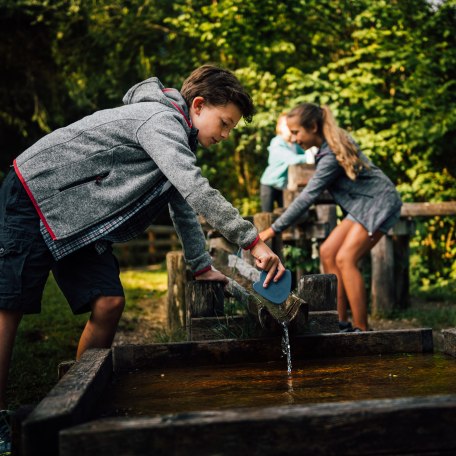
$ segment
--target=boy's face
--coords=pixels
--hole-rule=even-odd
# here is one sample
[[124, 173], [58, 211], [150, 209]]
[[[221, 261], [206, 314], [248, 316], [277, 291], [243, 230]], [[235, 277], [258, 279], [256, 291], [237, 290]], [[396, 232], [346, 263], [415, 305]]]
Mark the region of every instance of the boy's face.
[[198, 135], [198, 141], [204, 147], [208, 147], [221, 141], [227, 139], [231, 131], [238, 123], [242, 116], [241, 112], [237, 106], [233, 103], [229, 103], [224, 106], [214, 106], [209, 104], [201, 97], [195, 97], [190, 109], [190, 116], [193, 126], [199, 130]]

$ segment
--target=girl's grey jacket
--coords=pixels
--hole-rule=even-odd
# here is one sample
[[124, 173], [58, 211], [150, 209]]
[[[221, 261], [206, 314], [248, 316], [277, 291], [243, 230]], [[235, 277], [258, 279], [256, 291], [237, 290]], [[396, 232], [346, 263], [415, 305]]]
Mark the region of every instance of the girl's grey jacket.
[[273, 223], [272, 227], [275, 232], [281, 232], [296, 221], [316, 200], [321, 193], [326, 189], [330, 192], [336, 202], [345, 212], [350, 214], [365, 227], [370, 236], [391, 216], [398, 212], [402, 204], [400, 197], [394, 185], [386, 175], [377, 167], [360, 151], [360, 158], [368, 164], [368, 168], [363, 168], [354, 181], [347, 176], [343, 168], [338, 162], [335, 155], [325, 141], [316, 156], [316, 171], [305, 188], [281, 216]]
[[257, 231], [252, 224], [242, 218], [237, 210], [216, 190], [212, 188], [196, 163], [196, 158], [188, 140], [197, 133], [188, 119], [188, 107], [178, 90], [165, 88], [157, 78], [151, 78], [132, 87], [123, 98], [124, 105], [116, 108], [99, 111], [65, 127], [48, 134], [20, 155], [14, 162], [15, 170], [31, 199], [43, 223], [53, 239], [66, 239], [124, 210], [152, 188], [164, 175], [177, 190], [170, 204], [170, 212], [184, 248], [185, 257], [195, 271], [210, 265], [210, 257], [205, 250], [205, 239], [196, 215], [200, 214], [230, 241], [242, 247], [248, 247], [257, 237]]

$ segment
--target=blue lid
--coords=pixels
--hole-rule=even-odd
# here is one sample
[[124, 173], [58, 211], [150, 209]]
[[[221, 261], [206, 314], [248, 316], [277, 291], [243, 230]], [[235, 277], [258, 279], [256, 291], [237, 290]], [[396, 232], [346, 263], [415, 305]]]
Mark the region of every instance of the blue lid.
[[264, 288], [263, 285], [267, 275], [267, 271], [262, 271], [260, 275], [260, 280], [253, 283], [253, 289], [259, 294], [263, 297], [275, 304], [279, 305], [285, 302], [289, 295], [291, 290], [291, 274], [290, 270], [286, 269], [285, 273], [278, 282], [270, 282], [267, 288]]

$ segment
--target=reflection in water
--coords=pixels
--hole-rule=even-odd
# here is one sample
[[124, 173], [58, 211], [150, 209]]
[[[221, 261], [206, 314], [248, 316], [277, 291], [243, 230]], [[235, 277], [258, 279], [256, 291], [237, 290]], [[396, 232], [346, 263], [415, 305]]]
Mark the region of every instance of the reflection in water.
[[441, 354], [411, 355], [360, 356], [355, 358], [341, 358], [310, 360], [295, 360], [292, 374], [288, 375], [282, 362], [233, 365], [196, 366], [191, 368], [164, 368], [160, 370], [135, 371], [117, 376], [103, 398], [103, 408], [99, 410], [99, 415], [125, 415], [138, 416], [206, 410], [220, 410], [230, 408], [305, 404], [351, 400], [406, 397], [442, 394], [456, 394], [456, 360]]

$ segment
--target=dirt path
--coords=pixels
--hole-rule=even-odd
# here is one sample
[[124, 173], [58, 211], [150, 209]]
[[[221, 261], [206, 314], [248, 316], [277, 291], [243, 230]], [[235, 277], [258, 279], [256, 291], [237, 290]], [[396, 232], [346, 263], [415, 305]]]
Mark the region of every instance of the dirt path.
[[166, 334], [167, 320], [166, 308], [167, 300], [167, 294], [160, 297], [151, 299], [145, 299], [139, 300], [133, 310], [127, 310], [122, 317], [117, 333], [114, 340], [114, 345], [123, 344], [144, 344], [157, 342]]

